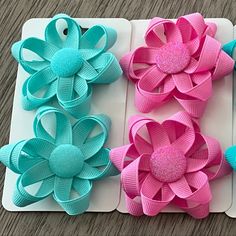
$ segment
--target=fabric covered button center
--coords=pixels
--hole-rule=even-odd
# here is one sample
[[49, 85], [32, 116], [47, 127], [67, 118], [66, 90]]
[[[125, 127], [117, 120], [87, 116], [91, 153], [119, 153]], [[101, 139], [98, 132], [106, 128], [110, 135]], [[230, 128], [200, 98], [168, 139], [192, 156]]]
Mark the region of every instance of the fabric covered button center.
[[49, 165], [51, 169], [54, 174], [60, 177], [66, 178], [70, 178], [80, 173], [83, 168], [84, 162], [84, 157], [80, 149], [73, 145], [69, 144], [64, 144], [55, 148], [51, 154], [49, 160]]
[[177, 42], [173, 42], [175, 43], [168, 43], [160, 48], [158, 50], [156, 57], [156, 63], [158, 68], [163, 72], [169, 74], [174, 74], [183, 71], [188, 65], [190, 61], [191, 57], [188, 49], [183, 43]]
[[150, 166], [151, 172], [155, 178], [162, 182], [174, 182], [181, 178], [184, 174], [186, 172], [187, 164], [186, 158], [183, 152], [173, 147], [169, 146], [164, 146], [166, 147], [161, 147], [154, 152], [151, 156], [150, 161]]
[[56, 52], [52, 58], [51, 63], [51, 68], [54, 74], [55, 74], [61, 77], [70, 77], [76, 74], [81, 68], [83, 64], [83, 60], [81, 56], [79, 51], [75, 49], [71, 48], [64, 48]]

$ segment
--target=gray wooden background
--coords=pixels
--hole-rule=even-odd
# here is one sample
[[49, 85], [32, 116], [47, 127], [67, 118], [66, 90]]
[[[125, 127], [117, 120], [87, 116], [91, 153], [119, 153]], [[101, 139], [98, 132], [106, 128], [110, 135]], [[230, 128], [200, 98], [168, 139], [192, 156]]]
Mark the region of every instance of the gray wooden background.
[[[67, 13], [73, 17], [122, 17], [128, 19], [141, 19], [150, 18], [157, 16], [168, 18], [175, 18], [181, 15], [198, 11], [206, 17], [223, 17], [227, 18], [236, 24], [236, 0], [124, 0], [15, 0], [0, 0], [0, 146], [7, 144], [9, 136], [10, 122], [17, 67], [17, 63], [15, 62], [10, 54], [10, 48], [13, 42], [20, 39], [21, 29], [23, 24], [28, 18], [51, 17], [55, 14], [61, 12]], [[67, 235], [159, 235], [163, 236], [168, 235], [224, 235], [236, 235], [236, 220], [228, 218], [225, 214], [211, 214], [207, 219], [201, 220], [195, 220], [184, 214], [161, 214], [155, 217], [149, 217], [143, 216], [138, 218], [127, 215], [123, 215], [117, 212], [105, 213], [88, 213], [75, 217], [71, 217], [63, 213], [12, 213], [5, 211], [0, 203], [0, 235]], [[5, 168], [0, 164], [0, 199], [2, 194]]]

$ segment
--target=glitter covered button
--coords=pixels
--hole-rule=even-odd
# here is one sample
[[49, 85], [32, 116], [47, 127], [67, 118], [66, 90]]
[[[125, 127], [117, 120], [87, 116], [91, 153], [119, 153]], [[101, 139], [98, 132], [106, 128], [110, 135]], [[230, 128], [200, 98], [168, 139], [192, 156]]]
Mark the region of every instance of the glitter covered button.
[[54, 53], [56, 54], [52, 57], [51, 64], [51, 68], [54, 73], [55, 74], [61, 77], [68, 77], [72, 76], [78, 72], [82, 66], [83, 62], [83, 60], [78, 50], [71, 48], [64, 48]]
[[184, 70], [187, 65], [189, 64], [191, 57], [188, 49], [184, 44], [179, 42], [174, 42], [176, 43], [168, 43], [160, 48], [157, 53], [156, 59], [156, 63], [159, 69], [165, 73], [170, 74], [172, 74], [177, 73]]
[[82, 153], [78, 147], [68, 144], [64, 144], [55, 148], [53, 152], [51, 154], [49, 160], [49, 165], [54, 174], [55, 174], [60, 177], [67, 178], [73, 177], [74, 176], [80, 173], [83, 168], [84, 160], [83, 154]]
[[166, 146], [158, 149], [153, 153], [150, 159], [150, 166], [151, 172], [155, 178], [162, 182], [173, 182], [179, 179], [183, 176], [185, 172], [187, 167], [187, 163], [186, 158], [183, 152], [177, 149], [170, 146]]

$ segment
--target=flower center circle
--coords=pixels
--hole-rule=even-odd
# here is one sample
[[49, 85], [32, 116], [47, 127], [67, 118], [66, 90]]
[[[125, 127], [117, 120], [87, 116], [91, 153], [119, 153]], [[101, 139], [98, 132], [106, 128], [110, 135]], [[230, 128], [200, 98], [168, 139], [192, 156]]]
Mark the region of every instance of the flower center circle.
[[69, 144], [64, 144], [55, 148], [51, 154], [49, 160], [49, 165], [51, 169], [54, 174], [60, 177], [66, 178], [70, 178], [80, 173], [83, 167], [84, 162], [84, 158], [82, 153], [80, 149], [73, 145]]
[[71, 48], [63, 48], [55, 53], [52, 58], [51, 61], [51, 68], [54, 73], [55, 74], [61, 77], [68, 77], [72, 76], [78, 72], [82, 66], [83, 62], [83, 60], [81, 56], [79, 51], [75, 49]]
[[181, 178], [184, 174], [186, 172], [187, 164], [186, 158], [183, 152], [173, 147], [169, 146], [164, 146], [166, 147], [161, 147], [154, 152], [151, 156], [150, 161], [150, 166], [151, 172], [155, 178], [162, 182], [174, 182]]
[[159, 48], [156, 56], [156, 63], [158, 68], [165, 73], [170, 74], [174, 74], [183, 71], [189, 63], [191, 58], [188, 48], [182, 43], [180, 42], [171, 42], [173, 43], [168, 43], [163, 46]]

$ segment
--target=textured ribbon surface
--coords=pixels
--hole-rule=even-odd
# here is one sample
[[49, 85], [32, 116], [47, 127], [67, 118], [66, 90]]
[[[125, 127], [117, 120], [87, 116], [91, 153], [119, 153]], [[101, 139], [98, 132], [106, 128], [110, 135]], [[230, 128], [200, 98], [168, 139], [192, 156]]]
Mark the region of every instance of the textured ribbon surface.
[[214, 39], [216, 31], [216, 24], [205, 22], [203, 17], [198, 13], [178, 17], [176, 24], [170, 20], [159, 18], [155, 18], [151, 20], [145, 35], [145, 41], [146, 45], [138, 48], [124, 56], [120, 62], [126, 75], [131, 81], [135, 83], [135, 104], [139, 111], [147, 113], [160, 106], [174, 97], [187, 112], [193, 117], [200, 118], [205, 110], [206, 103], [212, 93], [212, 81], [223, 77], [232, 71], [234, 62], [225, 52], [221, 50], [221, 43]]
[[[60, 105], [68, 112], [72, 115], [77, 118], [88, 113], [90, 108], [91, 97], [92, 91], [91, 84], [106, 84], [111, 83], [118, 79], [122, 73], [119, 63], [113, 54], [106, 51], [113, 46], [117, 38], [116, 30], [100, 25], [95, 25], [89, 29], [82, 35], [80, 26], [73, 19], [63, 13], [55, 16], [47, 26], [45, 32], [45, 41], [37, 38], [29, 38], [15, 43], [12, 47], [12, 54], [21, 65], [30, 75], [23, 85], [22, 92], [23, 97], [22, 101], [24, 109], [29, 110], [37, 108], [56, 97]], [[61, 23], [66, 23], [67, 32], [64, 36], [62, 27], [57, 27]], [[25, 55], [27, 51], [30, 51], [30, 56]], [[31, 58], [36, 54], [39, 59]]]
[[212, 196], [209, 181], [221, 177], [230, 173], [231, 169], [223, 157], [220, 145], [215, 139], [201, 134], [198, 124], [185, 112], [179, 112], [161, 123], [149, 118], [141, 116], [134, 116], [129, 119], [129, 136], [130, 144], [120, 147], [112, 149], [110, 153], [110, 158], [114, 165], [118, 168], [121, 173], [121, 181], [125, 196], [127, 209], [130, 214], [138, 216], [144, 214], [151, 216], [158, 214], [164, 207], [171, 203], [196, 218], [205, 218], [209, 213], [209, 206]]
[[[10, 169], [19, 175], [16, 185], [13, 197], [14, 204], [21, 207], [37, 202], [51, 195], [66, 212], [71, 215], [75, 215], [83, 213], [89, 206], [93, 180], [99, 180], [109, 176], [116, 175], [118, 172], [109, 159], [109, 149], [103, 147], [107, 139], [110, 126], [110, 121], [108, 117], [104, 115], [100, 115], [86, 116], [80, 119], [72, 126], [69, 120], [63, 113], [56, 109], [51, 107], [41, 107], [37, 113], [34, 122], [34, 132], [36, 137], [26, 141], [21, 141], [15, 144], [10, 144], [5, 146], [0, 149], [0, 161]], [[49, 116], [54, 114], [54, 121], [51, 127], [55, 126], [54, 130], [47, 128], [48, 119], [44, 119]]]
[[[226, 150], [225, 155], [226, 159], [231, 166], [234, 170], [235, 172], [236, 170], [236, 146], [232, 146], [230, 147]], [[235, 50], [236, 44], [236, 40], [234, 40], [228, 43], [223, 46], [223, 49], [226, 53], [232, 57], [233, 57], [233, 54]], [[234, 68], [236, 71], [236, 64], [235, 62]]]
[[232, 146], [230, 147], [226, 150], [225, 155], [226, 159], [231, 166], [234, 170], [235, 172], [236, 170], [236, 146]]
[[[236, 44], [236, 40], [234, 40], [224, 45], [222, 49], [230, 56], [233, 58], [233, 54], [235, 50]], [[234, 65], [234, 69], [236, 70], [236, 62]]]

